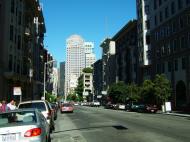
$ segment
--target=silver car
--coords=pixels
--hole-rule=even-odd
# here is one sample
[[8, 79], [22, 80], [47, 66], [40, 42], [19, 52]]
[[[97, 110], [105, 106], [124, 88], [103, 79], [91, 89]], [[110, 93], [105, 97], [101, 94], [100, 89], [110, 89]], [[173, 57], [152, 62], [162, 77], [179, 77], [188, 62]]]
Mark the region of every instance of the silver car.
[[48, 123], [50, 126], [50, 131], [52, 132], [55, 128], [54, 120], [54, 116], [53, 109], [52, 109], [50, 104], [49, 103], [49, 102], [42, 100], [34, 100], [30, 101], [27, 101], [19, 103], [18, 107], [19, 109], [28, 108], [34, 108], [39, 109], [46, 119]]
[[39, 110], [35, 109], [17, 109], [19, 110], [15, 110], [3, 113], [0, 113], [0, 142], [49, 142], [51, 141], [50, 136], [50, 129], [48, 124], [45, 118]]

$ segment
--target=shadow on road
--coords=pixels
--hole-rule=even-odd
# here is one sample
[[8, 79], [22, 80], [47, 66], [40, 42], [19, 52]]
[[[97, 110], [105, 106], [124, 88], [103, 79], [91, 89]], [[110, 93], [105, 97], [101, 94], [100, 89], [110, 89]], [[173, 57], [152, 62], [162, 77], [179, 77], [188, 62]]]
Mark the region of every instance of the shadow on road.
[[72, 131], [83, 130], [87, 130], [101, 128], [115, 128], [117, 130], [127, 130], [128, 128], [124, 126], [120, 125], [114, 125], [110, 126], [103, 126], [89, 127], [80, 128], [65, 130], [52, 132], [54, 133], [58, 133]]

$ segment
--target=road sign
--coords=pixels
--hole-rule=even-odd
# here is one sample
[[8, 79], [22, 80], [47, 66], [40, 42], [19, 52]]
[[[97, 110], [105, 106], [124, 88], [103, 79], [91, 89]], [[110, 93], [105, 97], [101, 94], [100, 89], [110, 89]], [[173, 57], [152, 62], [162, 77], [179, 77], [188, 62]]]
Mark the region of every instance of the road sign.
[[21, 87], [14, 87], [13, 90], [13, 95], [20, 95], [18, 96], [22, 95]]
[[102, 98], [102, 95], [98, 95], [97, 98]]
[[104, 95], [107, 95], [107, 91], [102, 91], [103, 96]]

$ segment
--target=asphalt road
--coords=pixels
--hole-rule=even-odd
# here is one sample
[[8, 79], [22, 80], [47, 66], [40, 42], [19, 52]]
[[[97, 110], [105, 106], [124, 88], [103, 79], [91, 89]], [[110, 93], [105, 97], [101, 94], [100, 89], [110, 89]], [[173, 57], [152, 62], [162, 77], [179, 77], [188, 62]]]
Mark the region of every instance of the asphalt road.
[[102, 109], [104, 108], [95, 108], [80, 106], [76, 106], [74, 113], [58, 114], [58, 118], [56, 121], [56, 125], [55, 130], [51, 136], [53, 142], [190, 142], [190, 118], [160, 114], [149, 114], [130, 112]]

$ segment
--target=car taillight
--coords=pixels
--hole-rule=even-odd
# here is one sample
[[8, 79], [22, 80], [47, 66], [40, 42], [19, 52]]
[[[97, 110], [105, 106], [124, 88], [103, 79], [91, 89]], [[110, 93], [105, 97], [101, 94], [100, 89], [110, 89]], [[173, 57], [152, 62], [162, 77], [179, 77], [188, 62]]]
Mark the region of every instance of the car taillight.
[[39, 136], [40, 135], [42, 130], [40, 129], [42, 128], [35, 128], [31, 129], [25, 132], [24, 137], [30, 137]]

